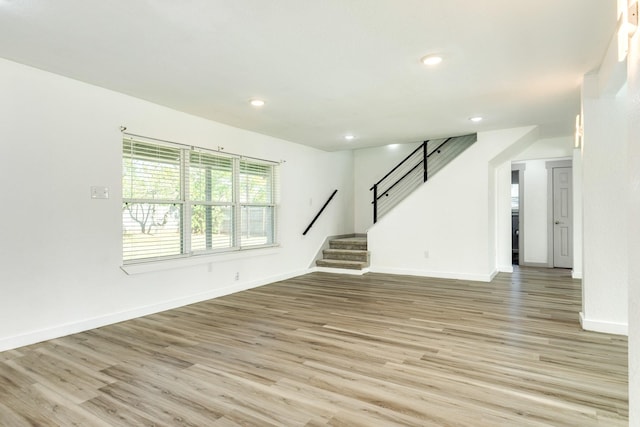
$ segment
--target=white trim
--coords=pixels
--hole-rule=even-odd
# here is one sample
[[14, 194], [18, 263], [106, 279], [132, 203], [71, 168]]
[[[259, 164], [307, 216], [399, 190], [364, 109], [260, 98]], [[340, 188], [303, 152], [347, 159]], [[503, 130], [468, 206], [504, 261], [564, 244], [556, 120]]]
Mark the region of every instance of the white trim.
[[513, 270], [513, 265], [501, 265], [503, 266], [498, 266], [498, 272], [511, 273], [513, 273], [514, 269]]
[[363, 275], [369, 272], [369, 268], [364, 268], [359, 270], [353, 269], [332, 268], [330, 267], [312, 267], [308, 272], [321, 272], [337, 274], [358, 275]]
[[370, 267], [370, 271], [374, 273], [381, 273], [399, 275], [407, 275], [423, 277], [439, 278], [486, 282], [491, 282], [498, 273], [498, 269], [488, 274], [474, 274], [451, 272], [434, 271], [396, 268], [378, 267]]
[[91, 318], [16, 335], [0, 339], [0, 352], [9, 350], [32, 344], [81, 332], [100, 327], [180, 307], [212, 299], [295, 277], [308, 273], [308, 270], [300, 270], [250, 282], [235, 284], [230, 286], [155, 304], [124, 311]]
[[[526, 163], [512, 163], [511, 168], [511, 172], [518, 171], [519, 198], [518, 203], [519, 203], [518, 212], [518, 265], [521, 266], [525, 264], [525, 179]], [[513, 266], [511, 271], [513, 273]], [[513, 242], [511, 246], [513, 246]]]
[[552, 268], [554, 267], [549, 267], [547, 263], [546, 262], [540, 263], [542, 262], [525, 262], [520, 264], [521, 266], [526, 267], [545, 268]]
[[582, 271], [580, 271], [572, 270], [572, 278], [575, 279], [581, 279], [583, 278]]
[[583, 312], [580, 312], [579, 315], [581, 325], [584, 330], [605, 333], [628, 336], [628, 323], [621, 323], [590, 319], [585, 318]]

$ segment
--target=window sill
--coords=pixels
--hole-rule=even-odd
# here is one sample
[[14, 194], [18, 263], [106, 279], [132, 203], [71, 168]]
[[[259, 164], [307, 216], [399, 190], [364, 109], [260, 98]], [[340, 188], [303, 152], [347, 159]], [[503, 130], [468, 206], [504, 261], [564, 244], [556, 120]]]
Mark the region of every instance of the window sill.
[[247, 249], [230, 252], [194, 255], [178, 258], [144, 262], [144, 261], [128, 264], [124, 264], [119, 268], [128, 275], [134, 275], [147, 273], [188, 267], [205, 264], [223, 262], [256, 257], [274, 255], [279, 253], [280, 249], [278, 244], [273, 246]]

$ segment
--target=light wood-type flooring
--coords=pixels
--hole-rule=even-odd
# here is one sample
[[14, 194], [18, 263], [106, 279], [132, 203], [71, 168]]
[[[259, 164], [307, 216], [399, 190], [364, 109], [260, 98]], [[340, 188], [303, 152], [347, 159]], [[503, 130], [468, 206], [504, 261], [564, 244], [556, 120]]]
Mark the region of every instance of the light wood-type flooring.
[[314, 273], [201, 303], [6, 352], [0, 354], [0, 426], [384, 426], [622, 426], [627, 424], [627, 338], [582, 331], [578, 321], [581, 294], [580, 282], [571, 279], [567, 270], [521, 269], [512, 274], [499, 274], [492, 284], [377, 274], [355, 276]]

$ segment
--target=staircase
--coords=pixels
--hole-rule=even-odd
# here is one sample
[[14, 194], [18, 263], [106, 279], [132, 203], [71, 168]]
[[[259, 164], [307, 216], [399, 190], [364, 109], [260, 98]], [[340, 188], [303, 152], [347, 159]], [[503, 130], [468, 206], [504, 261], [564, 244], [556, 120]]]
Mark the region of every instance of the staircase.
[[470, 146], [477, 141], [477, 134], [466, 135], [425, 141], [369, 189], [373, 192], [373, 222], [375, 223], [405, 198], [444, 167], [451, 161]]
[[367, 250], [367, 240], [366, 236], [358, 236], [354, 237], [350, 237], [333, 239], [329, 241], [329, 249], [323, 250], [323, 258], [316, 261], [317, 267], [357, 270], [362, 270], [369, 266], [369, 253]]
[[[425, 182], [471, 145], [477, 141], [477, 134], [459, 136], [425, 141], [421, 144], [410, 154], [369, 189], [373, 192], [373, 219], [374, 223]], [[366, 235], [348, 235], [329, 239], [329, 249], [322, 249], [322, 258], [315, 261], [316, 267], [329, 272], [336, 272], [354, 274], [361, 274], [367, 272], [370, 262], [370, 255], [367, 249], [367, 240]], [[302, 235], [306, 235], [310, 229], [337, 192], [336, 188]], [[324, 240], [323, 247], [328, 243]]]

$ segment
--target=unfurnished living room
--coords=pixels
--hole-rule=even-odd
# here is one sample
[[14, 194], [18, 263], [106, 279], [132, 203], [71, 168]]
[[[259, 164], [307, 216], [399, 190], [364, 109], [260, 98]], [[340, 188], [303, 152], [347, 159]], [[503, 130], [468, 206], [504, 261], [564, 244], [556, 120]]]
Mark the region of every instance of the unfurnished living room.
[[190, 1], [0, 0], [0, 172], [3, 205], [0, 215], [0, 426], [640, 426], [640, 139], [640, 42], [637, 0], [444, 1], [428, 0], [194, 0]]

